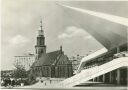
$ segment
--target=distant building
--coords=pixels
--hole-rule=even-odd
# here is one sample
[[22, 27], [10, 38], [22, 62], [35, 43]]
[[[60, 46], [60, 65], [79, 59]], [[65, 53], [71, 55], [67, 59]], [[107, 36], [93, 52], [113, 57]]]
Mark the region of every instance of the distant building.
[[35, 55], [33, 54], [30, 54], [26, 55], [18, 56], [14, 56], [15, 58], [15, 60], [14, 64], [23, 66], [26, 70], [29, 70], [32, 64], [34, 63], [35, 59]]
[[62, 45], [59, 50], [54, 51], [47, 53], [46, 50], [45, 39], [44, 35], [44, 31], [42, 29], [42, 20], [41, 22], [41, 30], [37, 31], [39, 32], [37, 38], [37, 44], [35, 45], [36, 53], [36, 60], [32, 66], [31, 69], [31, 74], [37, 77], [44, 77], [59, 78], [64, 78], [69, 77], [73, 75], [72, 64], [69, 60], [67, 56], [68, 55], [65, 55], [63, 50], [62, 49]]
[[78, 56], [73, 56], [70, 58], [68, 59], [72, 62], [73, 72], [75, 75], [77, 72], [77, 70], [79, 66], [81, 61], [84, 56], [76, 55]]

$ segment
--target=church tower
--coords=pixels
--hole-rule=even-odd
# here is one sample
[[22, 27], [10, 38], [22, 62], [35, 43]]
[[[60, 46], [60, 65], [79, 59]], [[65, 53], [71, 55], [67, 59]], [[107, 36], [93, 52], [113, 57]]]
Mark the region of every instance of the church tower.
[[37, 41], [36, 46], [35, 44], [36, 56], [36, 60], [38, 60], [42, 54], [46, 53], [46, 49], [45, 40], [43, 28], [42, 23], [42, 19], [40, 22], [41, 26], [40, 24], [40, 30], [38, 30]]

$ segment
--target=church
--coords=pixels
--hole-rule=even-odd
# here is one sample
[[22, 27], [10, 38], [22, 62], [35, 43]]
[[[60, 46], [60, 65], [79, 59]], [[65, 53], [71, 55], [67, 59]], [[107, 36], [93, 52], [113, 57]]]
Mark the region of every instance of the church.
[[32, 66], [31, 67], [31, 72], [34, 76], [39, 77], [43, 77], [58, 78], [67, 78], [72, 76], [73, 74], [72, 64], [70, 60], [68, 59], [67, 55], [65, 55], [63, 50], [61, 45], [60, 48], [61, 49], [54, 51], [50, 52], [46, 52], [45, 38], [44, 33], [42, 26], [42, 21], [39, 23], [41, 23], [40, 30], [38, 30], [37, 41], [36, 46], [35, 44], [36, 55], [36, 59]]

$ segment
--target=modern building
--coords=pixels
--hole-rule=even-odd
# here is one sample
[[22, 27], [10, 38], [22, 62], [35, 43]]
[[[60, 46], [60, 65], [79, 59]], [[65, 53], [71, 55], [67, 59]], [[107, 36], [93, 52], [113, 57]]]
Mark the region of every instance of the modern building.
[[[91, 68], [103, 66], [103, 68], [114, 68], [114, 63], [115, 64], [118, 63], [116, 64], [126, 63], [124, 62], [123, 62], [122, 58], [123, 60], [123, 57], [126, 61], [128, 56], [127, 46], [125, 45], [121, 45], [123, 46], [117, 47], [121, 49], [120, 50], [119, 52], [117, 49], [118, 48], [114, 48], [100, 55], [95, 57], [96, 58], [91, 58], [86, 60], [87, 57], [83, 59], [80, 65], [78, 72], [80, 71], [81, 72], [87, 69], [91, 69]], [[125, 65], [121, 67], [117, 65], [117, 66], [115, 65], [117, 67], [116, 69], [112, 69], [111, 71], [107, 72], [105, 72], [105, 70], [103, 75], [99, 75], [99, 76], [92, 79], [90, 81], [100, 82], [112, 84], [127, 85], [127, 66]], [[117, 62], [116, 61], [118, 61], [118, 59], [121, 59], [122, 61], [120, 62], [117, 63]], [[105, 66], [105, 64], [107, 65], [108, 63], [108, 66]], [[115, 61], [115, 62], [116, 63], [112, 62]], [[98, 53], [97, 51], [96, 53]]]
[[72, 76], [73, 75], [72, 64], [70, 60], [68, 59], [67, 54], [66, 56], [63, 50], [61, 45], [60, 48], [61, 49], [54, 51], [50, 52], [46, 52], [45, 38], [43, 29], [42, 28], [42, 20], [41, 22], [41, 27], [40, 25], [41, 29], [37, 32], [39, 32], [37, 38], [37, 44], [35, 45], [36, 53], [36, 60], [31, 67], [31, 74], [36, 77], [43, 77], [58, 78], [67, 78]]
[[29, 70], [32, 64], [34, 63], [35, 59], [35, 55], [33, 54], [29, 54], [25, 55], [15, 56], [13, 57], [15, 58], [14, 65], [19, 65], [23, 66], [26, 70]]
[[[91, 54], [85, 57], [81, 60], [80, 65], [77, 71], [77, 74], [65, 80], [58, 84], [58, 85], [62, 85], [64, 87], [71, 87], [75, 86], [80, 85], [89, 81], [91, 81], [95, 83], [96, 85], [96, 82], [99, 82], [103, 84], [125, 85], [128, 85], [128, 42], [128, 24], [120, 22], [122, 21], [120, 20], [124, 21], [126, 20], [125, 18], [118, 18], [120, 17], [110, 15], [102, 14], [104, 16], [100, 17], [101, 13], [96, 12], [83, 9], [69, 6], [63, 5], [63, 8], [69, 12], [68, 14], [72, 15], [72, 19], [77, 21], [83, 28], [87, 28], [85, 30], [101, 44], [102, 44], [104, 48], [102, 48]], [[116, 21], [118, 19], [121, 21]], [[96, 22], [93, 21], [98, 21], [98, 23]]]

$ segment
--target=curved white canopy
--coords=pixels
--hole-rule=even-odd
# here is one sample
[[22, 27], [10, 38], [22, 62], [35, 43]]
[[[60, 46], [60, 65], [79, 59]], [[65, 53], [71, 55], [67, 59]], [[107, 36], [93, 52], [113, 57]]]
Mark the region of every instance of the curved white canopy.
[[97, 40], [105, 47], [108, 49], [109, 49], [119, 46], [123, 44], [126, 44], [127, 40], [127, 33], [128, 19], [126, 18], [121, 17], [97, 12], [92, 11], [83, 9], [73, 7], [62, 5], [67, 13], [70, 14], [72, 20], [73, 19], [77, 23], [83, 28], [91, 35]]

